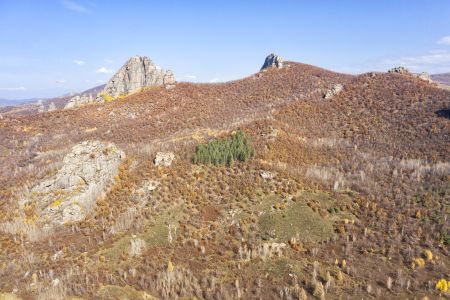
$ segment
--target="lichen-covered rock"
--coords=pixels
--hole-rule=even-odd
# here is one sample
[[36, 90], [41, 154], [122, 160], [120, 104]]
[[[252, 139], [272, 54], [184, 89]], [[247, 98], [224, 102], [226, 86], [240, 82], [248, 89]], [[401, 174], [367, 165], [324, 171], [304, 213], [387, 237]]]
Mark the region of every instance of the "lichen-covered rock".
[[175, 157], [174, 153], [170, 152], [158, 152], [156, 155], [154, 162], [155, 166], [170, 166]]
[[344, 88], [342, 84], [334, 84], [330, 90], [327, 90], [324, 96], [325, 99], [330, 99], [334, 97], [334, 95], [336, 95], [343, 91]]
[[114, 98], [124, 94], [128, 94], [139, 90], [142, 88], [152, 86], [164, 86], [167, 88], [172, 88], [175, 84], [175, 79], [173, 74], [170, 70], [166, 71], [162, 69], [158, 69], [148, 57], [134, 56], [129, 59], [109, 81], [106, 85], [103, 91], [104, 93], [109, 95]]
[[283, 58], [273, 53], [271, 53], [271, 54], [267, 56], [263, 65], [261, 68], [261, 71], [268, 68], [282, 68], [283, 66]]
[[71, 152], [64, 157], [63, 162], [63, 167], [53, 176], [37, 185], [31, 189], [30, 197], [20, 203], [25, 204], [31, 202], [35, 202], [38, 208], [41, 220], [47, 223], [51, 223], [62, 224], [82, 220], [85, 216], [95, 205], [97, 198], [105, 192], [110, 184], [114, 181], [114, 177], [118, 174], [118, 169], [121, 162], [126, 155], [112, 144], [105, 144], [98, 141], [85, 141], [74, 146]]

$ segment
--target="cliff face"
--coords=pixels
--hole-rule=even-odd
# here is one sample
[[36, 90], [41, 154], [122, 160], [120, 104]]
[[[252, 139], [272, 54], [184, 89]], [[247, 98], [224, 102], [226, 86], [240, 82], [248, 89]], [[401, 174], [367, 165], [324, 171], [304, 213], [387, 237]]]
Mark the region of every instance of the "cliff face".
[[172, 88], [175, 83], [175, 79], [173, 73], [169, 70], [158, 69], [148, 57], [135, 56], [130, 58], [110, 80], [105, 87], [104, 92], [115, 98], [122, 94], [127, 94], [138, 90], [144, 87], [153, 86], [159, 86], [163, 85], [167, 88]]

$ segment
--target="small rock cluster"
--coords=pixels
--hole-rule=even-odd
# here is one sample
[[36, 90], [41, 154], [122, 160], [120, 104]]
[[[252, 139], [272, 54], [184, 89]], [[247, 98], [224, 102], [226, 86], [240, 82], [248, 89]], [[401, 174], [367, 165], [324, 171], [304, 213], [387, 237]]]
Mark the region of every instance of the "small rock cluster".
[[90, 95], [78, 95], [70, 99], [68, 103], [65, 105], [64, 109], [68, 109], [80, 107], [87, 104], [94, 103], [94, 102], [97, 103], [103, 102], [99, 99], [93, 99], [92, 94], [88, 94]]
[[155, 166], [170, 166], [172, 163], [175, 157], [174, 153], [170, 152], [158, 152], [155, 157], [154, 162]]
[[29, 204], [34, 202], [40, 211], [39, 216], [46, 223], [62, 224], [82, 220], [85, 216], [95, 205], [97, 198], [104, 193], [110, 184], [114, 181], [114, 177], [118, 174], [118, 169], [121, 162], [126, 155], [112, 144], [105, 144], [98, 141], [85, 141], [74, 146], [71, 152], [64, 157], [63, 162], [63, 167], [52, 177], [44, 181], [32, 188], [29, 198], [21, 200], [21, 205]]
[[270, 68], [282, 68], [283, 66], [283, 58], [280, 56], [273, 53], [271, 53], [271, 54], [267, 56], [263, 65], [260, 70], [262, 71], [263, 70]]
[[431, 78], [431, 77], [428, 72], [421, 72], [423, 73], [417, 74], [417, 77], [420, 79], [428, 82], [431, 83], [433, 82]]
[[394, 73], [416, 77], [420, 79], [429, 82], [427, 83], [431, 83], [433, 82], [428, 72], [423, 72], [419, 74], [415, 74], [411, 73], [408, 69], [402, 66], [398, 66], [400, 67], [393, 68], [389, 70], [388, 69], [388, 73]]
[[264, 170], [263, 170], [261, 171], [260, 172], [260, 176], [264, 179], [271, 179], [275, 178], [276, 174], [272, 172]]
[[325, 99], [331, 99], [336, 95], [342, 92], [344, 88], [345, 87], [341, 84], [334, 84], [330, 90], [327, 90], [324, 96]]
[[393, 69], [388, 70], [388, 73], [396, 73], [405, 75], [407, 74], [411, 74], [409, 70], [406, 68], [402, 66], [398, 66], [400, 67], [391, 68]]

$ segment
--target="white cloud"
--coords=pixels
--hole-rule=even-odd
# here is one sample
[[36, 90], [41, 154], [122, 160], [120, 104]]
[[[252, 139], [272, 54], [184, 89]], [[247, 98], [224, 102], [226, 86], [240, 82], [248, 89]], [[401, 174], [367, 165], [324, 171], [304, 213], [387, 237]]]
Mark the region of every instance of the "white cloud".
[[60, 2], [65, 8], [70, 10], [73, 11], [81, 13], [91, 13], [92, 11], [86, 7], [75, 2], [70, 0], [61, 0]]
[[99, 73], [108, 74], [113, 72], [113, 70], [109, 69], [106, 68], [106, 67], [102, 67], [100, 68], [95, 72]]
[[21, 87], [7, 87], [1, 88], [0, 86], [0, 90], [9, 91], [24, 91], [27, 89], [23, 86], [19, 86]]
[[209, 82], [214, 83], [218, 82], [219, 80], [219, 78], [213, 78], [209, 80]]
[[82, 60], [78, 60], [76, 59], [72, 61], [74, 62], [74, 63], [80, 66], [87, 64], [86, 63], [86, 62]]
[[441, 51], [437, 53], [430, 53], [422, 55], [406, 57], [401, 57], [401, 58], [385, 60], [386, 63], [404, 65], [418, 65], [425, 64], [430, 65], [437, 64], [450, 63], [450, 53], [446, 51], [445, 52]]
[[194, 75], [186, 75], [183, 77], [191, 79], [195, 79], [198, 78]]
[[60, 83], [60, 84], [68, 82], [64, 79], [60, 79], [55, 81], [57, 82], [55, 83]]
[[450, 45], [450, 36], [445, 36], [443, 37], [437, 41], [438, 44], [445, 45]]
[[109, 59], [104, 59], [104, 62], [109, 64], [113, 63], [113, 60]]
[[95, 82], [103, 84], [104, 83], [106, 83], [106, 81], [104, 80], [98, 80]]

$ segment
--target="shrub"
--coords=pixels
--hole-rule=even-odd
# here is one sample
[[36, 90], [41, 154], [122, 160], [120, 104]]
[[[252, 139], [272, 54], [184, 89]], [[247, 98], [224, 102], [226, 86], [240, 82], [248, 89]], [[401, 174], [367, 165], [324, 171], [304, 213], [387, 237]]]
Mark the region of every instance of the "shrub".
[[119, 100], [121, 100], [127, 97], [129, 95], [126, 93], [122, 93], [116, 98]]
[[100, 95], [104, 100], [106, 102], [111, 102], [115, 99], [112, 96], [106, 93], [101, 93]]
[[255, 151], [250, 139], [241, 131], [237, 131], [239, 132], [232, 134], [231, 138], [211, 141], [207, 144], [202, 144], [197, 146], [196, 152], [192, 160], [195, 164], [211, 164], [217, 165], [221, 164], [232, 165], [235, 160], [244, 161], [248, 160], [250, 158], [254, 157]]
[[437, 289], [442, 292], [446, 292], [445, 293], [449, 291], [450, 281], [447, 282], [445, 279], [440, 279], [436, 284], [436, 289]]

